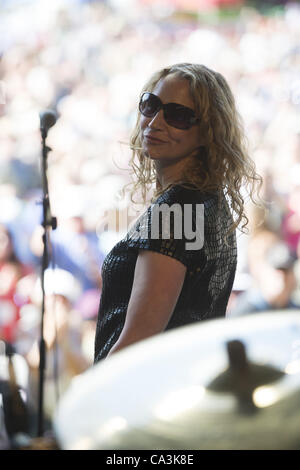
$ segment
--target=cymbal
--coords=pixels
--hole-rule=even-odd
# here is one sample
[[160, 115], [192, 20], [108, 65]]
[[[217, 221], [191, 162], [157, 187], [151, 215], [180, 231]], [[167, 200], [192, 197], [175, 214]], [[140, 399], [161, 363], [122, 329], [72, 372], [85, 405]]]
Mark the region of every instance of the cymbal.
[[211, 320], [168, 331], [130, 346], [114, 354], [75, 378], [58, 405], [53, 422], [57, 440], [62, 449], [89, 449], [214, 450], [271, 450], [300, 448], [300, 310], [253, 314], [241, 317]]

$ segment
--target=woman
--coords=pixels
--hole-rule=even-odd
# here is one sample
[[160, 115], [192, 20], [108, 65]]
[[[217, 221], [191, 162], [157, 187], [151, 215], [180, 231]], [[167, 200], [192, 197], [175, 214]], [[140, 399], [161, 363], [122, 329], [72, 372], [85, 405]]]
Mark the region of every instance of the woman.
[[[226, 308], [235, 276], [237, 252], [236, 248], [235, 229], [244, 221], [243, 228], [247, 223], [241, 189], [250, 184], [250, 195], [252, 199], [255, 183], [261, 181], [244, 147], [242, 129], [232, 94], [224, 78], [219, 74], [202, 65], [184, 63], [165, 68], [154, 75], [146, 85], [140, 99], [137, 123], [131, 138], [132, 155], [131, 164], [137, 179], [133, 191], [141, 190], [145, 199], [149, 185], [155, 183], [156, 192], [153, 203], [124, 238], [112, 250], [105, 259], [102, 269], [103, 285], [95, 340], [95, 363], [131, 344], [172, 328], [207, 319], [225, 316]], [[169, 209], [163, 212], [162, 220], [154, 217], [162, 207]], [[197, 239], [194, 244], [190, 243], [192, 233]], [[201, 232], [205, 238], [199, 243]]]

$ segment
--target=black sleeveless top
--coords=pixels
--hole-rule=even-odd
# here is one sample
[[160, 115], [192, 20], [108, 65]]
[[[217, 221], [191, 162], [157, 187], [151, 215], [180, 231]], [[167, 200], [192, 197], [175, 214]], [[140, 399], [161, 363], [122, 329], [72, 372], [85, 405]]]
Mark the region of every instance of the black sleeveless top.
[[187, 267], [184, 283], [175, 308], [165, 330], [204, 320], [225, 316], [228, 301], [235, 275], [237, 259], [237, 253], [235, 232], [226, 234], [233, 220], [224, 195], [220, 202], [216, 194], [206, 193], [176, 185], [165, 192], [152, 204], [136, 222], [123, 239], [117, 243], [104, 260], [102, 267], [102, 288], [95, 340], [95, 362], [105, 358], [119, 337], [124, 325], [133, 283], [135, 267], [138, 255], [140, 249], [151, 250], [177, 259]]

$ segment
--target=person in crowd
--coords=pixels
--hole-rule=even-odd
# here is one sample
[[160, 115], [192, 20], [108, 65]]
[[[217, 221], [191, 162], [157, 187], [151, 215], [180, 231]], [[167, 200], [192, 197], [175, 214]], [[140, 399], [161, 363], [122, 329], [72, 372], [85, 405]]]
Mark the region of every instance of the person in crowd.
[[[70, 272], [81, 284], [83, 289], [87, 290], [101, 287], [101, 279], [99, 270], [96, 270], [96, 265], [103, 260], [103, 255], [99, 246], [99, 240], [96, 233], [89, 230], [84, 226], [84, 222], [82, 216], [76, 215], [77, 216], [67, 217], [63, 220], [56, 230], [51, 233], [51, 242], [50, 253], [57, 268]], [[42, 236], [42, 230], [40, 226], [37, 226], [32, 235], [30, 241], [30, 247], [33, 254], [40, 259], [43, 251]]]
[[5, 225], [1, 223], [0, 228], [0, 339], [2, 339], [9, 343], [13, 344], [16, 337], [19, 318], [20, 309], [23, 304], [26, 303], [26, 299], [18, 296], [17, 287], [19, 280], [31, 272], [31, 268], [23, 264], [18, 258], [15, 252], [13, 240], [11, 233]]
[[[299, 185], [292, 187], [288, 197], [285, 213], [282, 218], [282, 222], [281, 231], [284, 239], [287, 245], [293, 253], [297, 254], [300, 240], [300, 215], [299, 211], [300, 193], [300, 186]], [[299, 167], [297, 168], [293, 168], [294, 172], [299, 171]]]
[[248, 254], [249, 264], [249, 271], [252, 282], [251, 286], [244, 292], [237, 296], [234, 303], [228, 313], [229, 318], [230, 317], [274, 310], [291, 309], [299, 308], [298, 302], [293, 297], [297, 284], [297, 279], [295, 267], [297, 259], [294, 253], [277, 233], [265, 229], [258, 232], [249, 243]]
[[146, 201], [148, 189], [155, 185], [152, 203], [127, 234], [108, 254], [102, 265], [102, 290], [95, 341], [95, 363], [132, 344], [164, 331], [192, 323], [219, 317], [224, 317], [236, 270], [236, 243], [235, 230], [241, 223], [244, 227], [247, 223], [241, 185], [249, 184], [251, 200], [256, 201], [255, 192], [261, 180], [245, 148], [242, 126], [233, 95], [227, 82], [221, 74], [199, 64], [179, 63], [161, 70], [154, 74], [146, 84], [140, 96], [137, 122], [131, 137], [132, 158], [131, 163], [137, 181], [133, 184], [132, 199], [139, 189]]
[[[51, 419], [59, 398], [69, 385], [73, 377], [85, 371], [91, 365], [82, 350], [82, 328], [83, 320], [79, 311], [74, 307], [83, 292], [80, 282], [68, 271], [57, 269], [53, 270], [49, 269], [45, 273], [45, 301], [44, 324], [44, 337], [46, 348], [45, 393], [44, 406], [46, 421]], [[27, 316], [31, 313], [35, 318], [30, 327], [24, 326], [18, 337], [17, 346], [25, 358], [30, 369], [30, 400], [32, 407], [36, 410], [40, 360], [39, 351], [40, 317], [40, 305], [41, 299], [40, 280], [37, 280], [31, 299], [31, 310], [35, 309], [35, 313], [29, 311], [25, 312], [22, 319], [25, 325]]]

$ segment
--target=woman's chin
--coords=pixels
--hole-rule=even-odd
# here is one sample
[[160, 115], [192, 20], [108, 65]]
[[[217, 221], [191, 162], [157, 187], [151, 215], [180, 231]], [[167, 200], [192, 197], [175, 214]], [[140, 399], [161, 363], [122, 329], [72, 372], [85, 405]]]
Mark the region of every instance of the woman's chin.
[[145, 157], [153, 160], [160, 160], [162, 157], [156, 153], [152, 151], [151, 152], [147, 151], [144, 152]]

